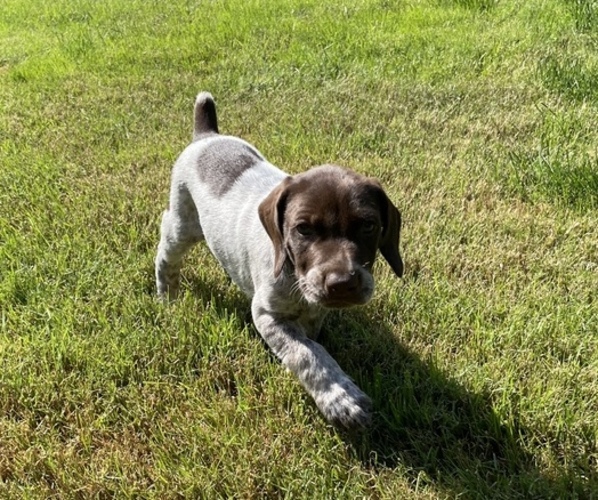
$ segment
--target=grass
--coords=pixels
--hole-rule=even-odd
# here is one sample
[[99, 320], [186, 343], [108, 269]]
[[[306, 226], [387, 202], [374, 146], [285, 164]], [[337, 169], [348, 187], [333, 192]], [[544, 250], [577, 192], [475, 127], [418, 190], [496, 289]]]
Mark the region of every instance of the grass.
[[558, 113], [551, 109], [547, 108], [540, 111], [543, 116], [540, 127], [541, 133], [534, 150], [513, 148], [509, 153], [509, 167], [503, 175], [505, 184], [509, 185], [525, 199], [547, 199], [581, 211], [594, 208], [598, 205], [598, 159], [594, 152], [579, 147], [584, 127], [583, 121], [569, 113]]
[[[430, 0], [333, 2], [298, 1], [75, 1], [3, 0], [0, 15], [0, 498], [216, 498], [220, 497], [363, 498], [596, 498], [598, 494], [598, 235], [596, 2], [565, 0], [500, 1]], [[382, 261], [376, 267], [378, 290], [369, 306], [329, 317], [322, 342], [374, 400], [376, 414], [370, 431], [350, 436], [327, 425], [297, 383], [267, 351], [248, 318], [249, 304], [200, 245], [185, 263], [182, 298], [167, 306], [154, 300], [153, 263], [161, 211], [167, 200], [170, 166], [190, 138], [194, 95], [205, 88], [216, 96], [222, 130], [251, 140], [272, 161], [292, 173], [332, 161], [379, 178], [403, 213], [406, 278], [396, 281]]]

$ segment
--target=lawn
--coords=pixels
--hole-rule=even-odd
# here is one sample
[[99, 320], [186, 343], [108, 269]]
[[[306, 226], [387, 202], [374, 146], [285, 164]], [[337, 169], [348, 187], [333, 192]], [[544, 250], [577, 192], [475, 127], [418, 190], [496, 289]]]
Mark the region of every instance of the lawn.
[[[300, 0], [129, 0], [3, 0], [0, 4], [0, 498], [479, 498], [598, 498], [598, 2], [591, 0], [357, 0], [353, 2]], [[329, 426], [297, 382], [269, 352], [250, 322], [248, 301], [225, 275], [203, 244], [195, 248], [185, 261], [181, 297], [170, 305], [156, 300], [153, 269], [161, 212], [166, 207], [171, 165], [191, 138], [193, 101], [200, 89], [216, 96], [221, 131], [248, 139], [273, 163], [293, 174], [330, 161], [378, 178], [402, 213], [404, 223], [401, 246], [407, 274], [399, 281], [381, 259], [376, 266], [377, 291], [368, 306], [330, 315], [321, 342], [374, 401], [375, 413], [370, 430], [350, 434]]]

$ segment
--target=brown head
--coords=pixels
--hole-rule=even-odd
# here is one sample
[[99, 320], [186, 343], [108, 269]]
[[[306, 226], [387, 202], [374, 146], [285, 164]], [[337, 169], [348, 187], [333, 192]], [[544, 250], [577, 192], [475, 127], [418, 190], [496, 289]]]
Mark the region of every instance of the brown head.
[[273, 273], [279, 276], [286, 263], [291, 265], [298, 280], [299, 288], [307, 301], [329, 307], [346, 307], [367, 302], [372, 297], [374, 282], [371, 271], [378, 248], [397, 276], [403, 276], [403, 264], [399, 251], [401, 220], [400, 213], [388, 198], [378, 182], [341, 167], [325, 165], [286, 179], [269, 194], [259, 206], [260, 219], [273, 243], [275, 255]]

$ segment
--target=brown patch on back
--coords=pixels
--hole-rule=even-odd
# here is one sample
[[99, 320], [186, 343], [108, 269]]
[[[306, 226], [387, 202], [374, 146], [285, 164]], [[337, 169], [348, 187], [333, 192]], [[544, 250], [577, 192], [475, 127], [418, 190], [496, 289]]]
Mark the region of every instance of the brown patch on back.
[[207, 185], [214, 194], [220, 197], [230, 190], [239, 177], [247, 170], [251, 168], [258, 163], [264, 160], [259, 152], [247, 144], [227, 137], [222, 137], [221, 139], [213, 141], [204, 150], [198, 160], [198, 171], [200, 180]]

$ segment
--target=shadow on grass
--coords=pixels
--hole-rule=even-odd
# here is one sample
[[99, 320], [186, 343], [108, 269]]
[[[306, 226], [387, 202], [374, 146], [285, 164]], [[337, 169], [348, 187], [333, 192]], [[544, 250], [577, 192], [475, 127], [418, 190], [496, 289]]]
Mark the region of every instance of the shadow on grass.
[[[434, 484], [466, 498], [591, 498], [598, 479], [592, 471], [577, 471], [561, 468], [555, 478], [545, 476], [535, 467], [534, 457], [520, 445], [531, 439], [530, 432], [516, 419], [505, 422], [493, 409], [489, 395], [475, 393], [449, 378], [431, 362], [425, 361], [406, 347], [383, 325], [372, 325], [372, 320], [363, 312], [357, 310], [342, 314], [336, 313], [326, 323], [321, 341], [339, 362], [374, 400], [375, 415], [372, 427], [366, 434], [346, 437], [363, 464], [376, 470], [401, 466], [410, 472], [414, 485]], [[582, 479], [578, 472], [585, 472], [587, 480]]]
[[[414, 486], [432, 485], [446, 491], [448, 495], [471, 498], [592, 498], [592, 488], [597, 485], [595, 474], [589, 472], [589, 481], [583, 481], [575, 471], [562, 468], [554, 478], [545, 476], [535, 467], [534, 456], [522, 447], [530, 433], [517, 419], [505, 423], [494, 410], [489, 395], [472, 392], [448, 377], [431, 362], [424, 360], [404, 346], [386, 325], [374, 324], [368, 314], [358, 309], [347, 312], [333, 312], [328, 316], [319, 340], [373, 400], [375, 412], [372, 426], [367, 432], [355, 434], [340, 432], [364, 466], [378, 473], [399, 467], [410, 475]], [[194, 280], [190, 285], [193, 294], [235, 315], [245, 323], [251, 323], [249, 303], [240, 293], [230, 294], [230, 283], [206, 283]]]

